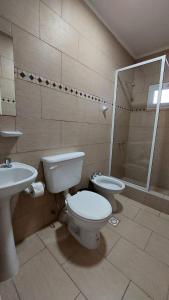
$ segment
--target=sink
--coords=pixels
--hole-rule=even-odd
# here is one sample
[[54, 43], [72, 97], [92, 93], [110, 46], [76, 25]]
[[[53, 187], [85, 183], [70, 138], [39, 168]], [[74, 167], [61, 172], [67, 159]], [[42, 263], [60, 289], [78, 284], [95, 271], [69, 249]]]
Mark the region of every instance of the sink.
[[14, 195], [24, 190], [36, 179], [37, 175], [37, 170], [31, 166], [20, 163], [14, 162], [11, 168], [4, 168], [3, 165], [0, 165], [0, 202], [3, 201], [3, 197], [13, 196]]
[[19, 268], [18, 258], [17, 257], [14, 239], [13, 232], [11, 217], [11, 213], [10, 204], [12, 196], [13, 196], [24, 190], [31, 185], [32, 182], [34, 182], [38, 174], [36, 169], [31, 166], [21, 163], [13, 162], [11, 168], [5, 168], [4, 165], [0, 165], [0, 281], [6, 280], [10, 278], [16, 274]]

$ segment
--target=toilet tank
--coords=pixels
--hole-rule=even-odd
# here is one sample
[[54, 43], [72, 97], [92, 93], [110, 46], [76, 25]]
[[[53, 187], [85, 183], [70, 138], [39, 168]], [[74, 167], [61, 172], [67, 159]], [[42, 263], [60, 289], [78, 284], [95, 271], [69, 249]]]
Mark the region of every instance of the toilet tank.
[[44, 170], [45, 177], [48, 191], [52, 193], [58, 193], [70, 188], [76, 185], [80, 182], [83, 164], [83, 162], [85, 154], [84, 152], [71, 152], [73, 153], [68, 153], [50, 156], [42, 157], [42, 159]]

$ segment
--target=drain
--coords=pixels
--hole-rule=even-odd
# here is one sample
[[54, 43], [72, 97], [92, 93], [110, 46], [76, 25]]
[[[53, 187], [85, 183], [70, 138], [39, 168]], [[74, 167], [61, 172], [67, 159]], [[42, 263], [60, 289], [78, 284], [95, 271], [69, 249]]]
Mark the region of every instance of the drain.
[[[53, 223], [51, 223], [49, 227], [51, 228], [55, 228], [55, 224]], [[1, 299], [0, 298], [0, 300], [1, 300]]]
[[120, 220], [119, 220], [113, 216], [108, 220], [109, 224], [110, 224], [114, 226], [117, 226], [119, 224]]

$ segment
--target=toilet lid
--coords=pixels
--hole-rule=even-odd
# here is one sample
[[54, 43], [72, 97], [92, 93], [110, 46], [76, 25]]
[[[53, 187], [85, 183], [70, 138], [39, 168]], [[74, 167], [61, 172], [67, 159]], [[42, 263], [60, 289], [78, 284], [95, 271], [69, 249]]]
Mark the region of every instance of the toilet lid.
[[79, 192], [73, 196], [68, 199], [68, 207], [76, 214], [82, 217], [83, 218], [93, 220], [99, 220], [107, 218], [112, 212], [112, 208], [110, 204], [107, 199], [100, 195], [96, 193], [87, 191], [81, 191], [83, 192]]

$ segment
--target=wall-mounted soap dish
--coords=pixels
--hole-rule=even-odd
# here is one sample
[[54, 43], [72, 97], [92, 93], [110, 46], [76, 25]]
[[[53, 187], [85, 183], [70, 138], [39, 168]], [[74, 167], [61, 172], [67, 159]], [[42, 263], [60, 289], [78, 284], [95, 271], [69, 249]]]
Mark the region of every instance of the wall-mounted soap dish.
[[3, 137], [19, 137], [24, 134], [20, 131], [12, 131], [0, 130], [0, 136]]

